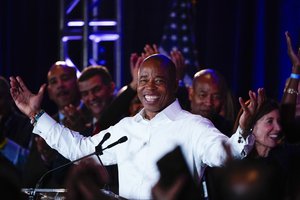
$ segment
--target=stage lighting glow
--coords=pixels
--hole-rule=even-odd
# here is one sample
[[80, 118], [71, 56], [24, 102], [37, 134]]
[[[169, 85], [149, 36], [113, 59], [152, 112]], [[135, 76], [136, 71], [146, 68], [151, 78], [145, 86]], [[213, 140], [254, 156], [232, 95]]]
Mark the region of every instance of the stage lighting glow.
[[[89, 26], [116, 26], [117, 24], [117, 22], [116, 21], [106, 20], [104, 21], [91, 21], [89, 22]], [[70, 27], [77, 27], [84, 26], [84, 21], [70, 21], [66, 24]]]
[[115, 34], [109, 33], [111, 34], [91, 34], [89, 37], [89, 39], [95, 41], [93, 42], [97, 42], [97, 43], [101, 41], [114, 41], [118, 39], [119, 39], [119, 34]]

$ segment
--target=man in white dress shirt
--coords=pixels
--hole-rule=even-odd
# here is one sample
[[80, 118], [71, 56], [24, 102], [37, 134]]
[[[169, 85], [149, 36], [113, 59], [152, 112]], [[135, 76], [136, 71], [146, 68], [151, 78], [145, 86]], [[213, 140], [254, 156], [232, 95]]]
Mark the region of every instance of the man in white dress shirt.
[[[178, 145], [180, 145], [189, 167], [194, 177], [200, 178], [203, 173], [205, 166], [222, 166], [229, 157], [242, 158], [251, 150], [253, 143], [251, 135], [243, 135], [243, 129], [246, 125], [247, 121], [255, 109], [256, 96], [254, 92], [249, 92], [250, 99], [254, 102], [247, 108], [240, 98], [240, 103], [244, 110], [243, 115], [240, 120], [240, 127], [237, 132], [229, 138], [217, 130], [209, 120], [198, 115], [194, 115], [181, 109], [175, 94], [177, 88], [176, 71], [174, 63], [167, 57], [160, 54], [154, 54], [145, 59], [139, 68], [137, 93], [144, 107], [139, 113], [132, 117], [127, 117], [123, 119], [115, 125], [91, 137], [84, 137], [78, 133], [70, 130], [62, 126], [56, 122], [47, 114], [42, 111], [40, 107], [45, 86], [41, 86], [38, 94], [32, 94], [27, 88], [20, 77], [10, 77], [11, 89], [11, 93], [15, 102], [21, 111], [33, 120], [34, 128], [34, 133], [42, 136], [51, 147], [56, 149], [67, 158], [74, 160], [94, 152], [96, 147], [102, 139], [106, 132], [111, 133], [111, 137], [104, 143], [104, 147], [124, 136], [128, 136], [128, 141], [113, 147], [104, 151], [101, 159], [104, 165], [118, 164], [119, 176], [119, 195], [129, 199], [151, 199], [151, 189], [159, 178], [159, 172], [155, 163], [167, 153], [174, 149]], [[224, 143], [230, 148], [230, 152], [225, 150]]]

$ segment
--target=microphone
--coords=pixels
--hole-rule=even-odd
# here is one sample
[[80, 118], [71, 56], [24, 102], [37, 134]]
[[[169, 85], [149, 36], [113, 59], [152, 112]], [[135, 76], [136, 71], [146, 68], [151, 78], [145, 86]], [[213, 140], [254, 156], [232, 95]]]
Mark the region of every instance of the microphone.
[[[99, 153], [97, 150], [94, 152], [82, 157], [64, 164], [48, 171], [42, 175], [35, 186], [34, 190], [31, 190], [30, 195], [29, 193], [29, 198], [33, 200], [35, 196], [36, 188], [37, 190], [40, 186], [45, 177], [49, 174], [55, 171], [65, 167], [69, 165], [82, 160], [91, 156], [96, 155], [97, 155], [98, 158], [98, 154], [102, 155], [104, 150], [112, 147], [116, 145], [124, 142], [128, 140], [129, 139], [125, 136], [122, 137], [118, 140], [107, 146], [106, 148], [102, 149], [102, 144], [109, 138], [111, 134], [110, 133], [106, 133], [103, 138], [100, 142], [96, 147], [96, 148], [100, 146], [101, 151]], [[100, 163], [103, 165], [101, 161], [100, 159]]]
[[[104, 141], [108, 139], [110, 136], [110, 133], [109, 136], [108, 135], [107, 139], [105, 139], [105, 135], [104, 137], [100, 143], [96, 147], [95, 153], [98, 159], [102, 166], [103, 164], [99, 156], [100, 155], [102, 155], [104, 150], [108, 149], [116, 145], [124, 142], [128, 140], [127, 136], [124, 136], [122, 137], [118, 140], [109, 145], [103, 149], [102, 150], [102, 146], [103, 142], [104, 144], [103, 139]], [[106, 172], [107, 174], [108, 176], [108, 172]]]
[[120, 139], [115, 142], [114, 142], [106, 147], [101, 151], [103, 151], [112, 147], [118, 144], [120, 144], [125, 142], [129, 139], [128, 138], [127, 136], [124, 136], [120, 138]]
[[[104, 154], [102, 152], [103, 150], [102, 149], [102, 145], [105, 141], [109, 139], [111, 135], [108, 131], [104, 136], [102, 140], [100, 142], [95, 148], [95, 151], [100, 155]], [[99, 153], [100, 151], [101, 153]]]

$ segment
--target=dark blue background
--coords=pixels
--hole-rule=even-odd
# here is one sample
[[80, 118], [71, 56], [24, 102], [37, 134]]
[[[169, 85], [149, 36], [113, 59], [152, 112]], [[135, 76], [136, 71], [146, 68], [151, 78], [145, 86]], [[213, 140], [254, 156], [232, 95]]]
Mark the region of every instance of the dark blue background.
[[[291, 71], [291, 64], [288, 58], [284, 33], [287, 29], [292, 36], [294, 48], [299, 48], [300, 24], [300, 0], [198, 0], [194, 8], [196, 39], [200, 67], [214, 67], [223, 73], [236, 96], [247, 97], [248, 90], [260, 87], [265, 87], [268, 95], [280, 100], [285, 82]], [[14, 75], [21, 75], [32, 90], [37, 91], [40, 84], [45, 82], [48, 69], [59, 57], [59, 0], [1, 0], [0, 5], [0, 75], [7, 77]], [[161, 38], [170, 0], [153, 0], [149, 1], [139, 0], [123, 0], [123, 17], [123, 56], [123, 72], [122, 79], [124, 85], [130, 81], [129, 70], [129, 57], [131, 52], [141, 52], [145, 43], [159, 43]]]

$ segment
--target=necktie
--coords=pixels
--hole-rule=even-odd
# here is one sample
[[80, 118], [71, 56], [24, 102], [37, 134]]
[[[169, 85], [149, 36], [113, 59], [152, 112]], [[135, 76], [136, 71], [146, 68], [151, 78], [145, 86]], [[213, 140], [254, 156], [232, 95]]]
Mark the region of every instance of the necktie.
[[100, 132], [100, 125], [97, 121], [94, 125], [94, 127], [92, 135], [94, 135]]

